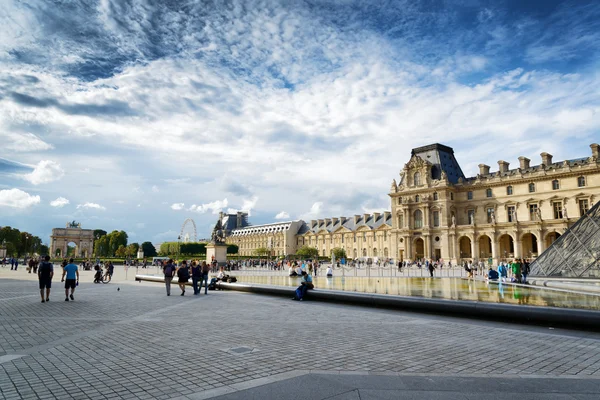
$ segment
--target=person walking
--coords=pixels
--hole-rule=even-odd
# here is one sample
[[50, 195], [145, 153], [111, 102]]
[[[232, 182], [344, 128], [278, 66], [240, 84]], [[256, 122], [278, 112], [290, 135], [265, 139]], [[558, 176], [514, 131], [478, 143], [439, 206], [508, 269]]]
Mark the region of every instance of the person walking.
[[522, 277], [522, 283], [525, 284], [527, 283], [527, 276], [529, 275], [530, 269], [530, 264], [528, 259], [524, 261], [524, 262], [522, 265], [522, 269], [521, 273]]
[[[61, 282], [65, 281], [65, 301], [69, 301], [69, 297], [74, 302], [74, 292], [79, 280], [79, 273], [77, 265], [73, 263], [73, 259], [71, 258], [68, 263], [63, 269], [63, 273], [61, 278]], [[71, 292], [69, 296], [69, 289], [71, 289]], [[66, 274], [66, 280], [64, 279]]]
[[171, 288], [171, 284], [176, 268], [173, 264], [173, 260], [171, 259], [170, 258], [163, 268], [164, 277], [166, 288], [167, 296], [170, 296]]
[[[42, 303], [49, 301], [49, 297], [51, 288], [51, 283], [54, 272], [53, 269], [53, 264], [49, 262], [50, 256], [46, 255], [43, 262], [39, 266], [37, 274], [38, 274], [39, 286], [41, 298]], [[45, 297], [44, 294], [44, 289], [45, 291]]]
[[199, 265], [197, 261], [193, 261], [191, 269], [192, 271], [192, 281], [194, 293], [194, 295], [199, 295], [200, 291], [198, 287], [198, 281], [203, 279], [202, 278], [202, 269], [200, 265]]
[[208, 293], [208, 277], [210, 268], [208, 264], [204, 261], [202, 264], [202, 276], [200, 282], [199, 292], [201, 291], [202, 287], [202, 282], [204, 282], [205, 288], [205, 295], [209, 294]]
[[520, 260], [516, 259], [515, 259], [511, 265], [511, 271], [512, 269], [513, 277], [515, 282], [519, 283], [521, 278], [521, 267]]
[[189, 280], [190, 275], [189, 268], [186, 261], [182, 261], [182, 265], [178, 268], [177, 272], [178, 280], [178, 284], [181, 290], [182, 291], [180, 295], [183, 296], [185, 295], [185, 286], [186, 284]]
[[433, 273], [434, 271], [434, 265], [431, 261], [430, 263], [429, 261], [428, 268], [430, 274], [430, 278], [431, 276], [433, 279], [434, 275]]

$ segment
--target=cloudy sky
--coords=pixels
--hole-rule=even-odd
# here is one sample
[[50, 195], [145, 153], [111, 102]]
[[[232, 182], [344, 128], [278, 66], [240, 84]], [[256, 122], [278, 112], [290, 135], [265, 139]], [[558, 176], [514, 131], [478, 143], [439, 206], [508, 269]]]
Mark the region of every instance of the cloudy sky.
[[253, 224], [289, 219], [351, 215], [390, 207], [386, 194], [414, 147], [439, 142], [453, 147], [466, 175], [474, 175], [482, 161], [496, 169], [499, 158], [517, 165], [520, 154], [539, 164], [539, 152], [548, 151], [558, 160], [590, 155], [589, 143], [600, 141], [600, 5], [597, 1], [407, 0], [382, 1], [322, 0], [297, 1], [93, 0], [0, 0], [0, 225], [11, 225], [48, 239], [51, 229], [76, 219], [86, 228], [125, 229], [133, 242], [175, 240], [185, 218], [195, 219], [200, 237], [207, 237], [219, 210], [248, 210]]

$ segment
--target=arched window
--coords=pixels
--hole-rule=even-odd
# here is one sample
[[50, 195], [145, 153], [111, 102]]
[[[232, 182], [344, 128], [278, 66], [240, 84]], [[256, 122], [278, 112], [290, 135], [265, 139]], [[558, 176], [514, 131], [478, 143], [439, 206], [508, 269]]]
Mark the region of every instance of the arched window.
[[404, 220], [403, 215], [399, 215], [398, 218], [398, 228], [400, 229], [404, 228]]
[[487, 198], [491, 198], [492, 196], [492, 190], [493, 189], [490, 188], [486, 189], [486, 196]]
[[577, 178], [578, 186], [579, 187], [584, 187], [586, 186], [585, 177], [581, 176]]
[[366, 248], [363, 248], [363, 257], [366, 257], [367, 255], [367, 253]]
[[529, 193], [534, 193], [535, 191], [535, 185], [534, 183], [530, 183], [528, 187], [529, 187]]
[[375, 248], [373, 248], [373, 257], [377, 257], [377, 249]]
[[415, 202], [419, 203], [418, 202], [420, 201], [420, 197], [421, 196], [417, 195], [415, 197]]
[[552, 188], [553, 190], [557, 190], [560, 189], [560, 185], [558, 180], [553, 180], [552, 183]]
[[402, 204], [402, 197], [399, 197], [398, 200], [398, 204]]
[[507, 186], [506, 191], [507, 191], [507, 195], [512, 195], [513, 193], [513, 187], [511, 186]]
[[439, 199], [438, 193], [436, 192], [434, 192], [433, 195], [433, 200], [436, 201]]
[[418, 186], [421, 185], [420, 173], [419, 172], [415, 172], [413, 178], [414, 186]]
[[423, 225], [423, 215], [421, 210], [416, 210], [414, 213], [414, 228], [416, 229], [420, 229]]

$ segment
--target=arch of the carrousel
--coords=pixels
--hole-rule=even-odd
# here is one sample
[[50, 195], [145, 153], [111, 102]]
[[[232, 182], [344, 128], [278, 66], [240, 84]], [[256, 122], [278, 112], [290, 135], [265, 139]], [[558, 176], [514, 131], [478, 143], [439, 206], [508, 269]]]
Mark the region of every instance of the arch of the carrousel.
[[492, 256], [492, 239], [488, 234], [484, 233], [477, 238], [479, 250], [479, 255], [478, 255], [480, 259], [487, 259]]
[[471, 259], [473, 258], [472, 249], [472, 238], [466, 235], [464, 235], [459, 237], [458, 241], [459, 253], [461, 259]]

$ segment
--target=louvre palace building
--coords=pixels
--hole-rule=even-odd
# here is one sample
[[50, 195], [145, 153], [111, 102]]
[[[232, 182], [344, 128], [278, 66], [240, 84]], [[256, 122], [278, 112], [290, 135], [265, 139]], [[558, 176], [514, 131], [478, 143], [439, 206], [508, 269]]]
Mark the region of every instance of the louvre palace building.
[[221, 215], [228, 243], [238, 245], [240, 256], [252, 256], [257, 248], [269, 248], [272, 256], [284, 256], [294, 254], [298, 248], [306, 245], [317, 248], [321, 256], [330, 256], [333, 248], [343, 248], [349, 258], [372, 258], [401, 260], [438, 259], [455, 263], [465, 260], [492, 259], [494, 263], [515, 258], [535, 258], [582, 216], [600, 197], [600, 145], [590, 144], [591, 153], [572, 160], [554, 161], [552, 155], [542, 152], [539, 164], [531, 165], [531, 160], [525, 156], [519, 157], [518, 168], [510, 168], [509, 162], [500, 160], [496, 170], [485, 164], [479, 164], [479, 174], [473, 177], [465, 177], [450, 147], [438, 143], [413, 149], [397, 180], [392, 181], [390, 189], [390, 212], [334, 217], [308, 221], [299, 220], [254, 226], [249, 224], [245, 213]]

